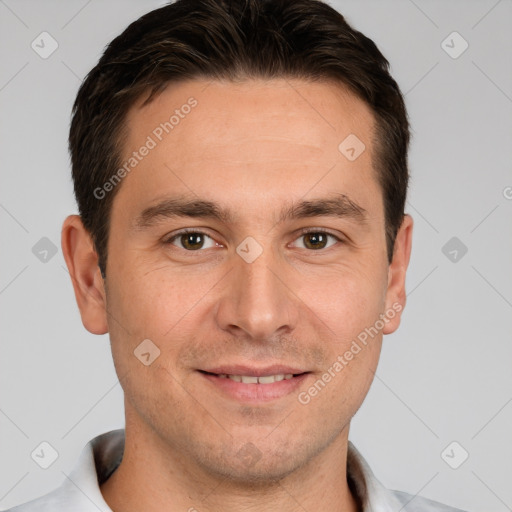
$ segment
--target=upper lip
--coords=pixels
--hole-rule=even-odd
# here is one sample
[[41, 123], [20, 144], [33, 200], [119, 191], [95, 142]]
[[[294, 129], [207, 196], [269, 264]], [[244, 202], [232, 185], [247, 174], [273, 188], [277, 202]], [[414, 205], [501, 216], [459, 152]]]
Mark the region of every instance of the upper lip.
[[242, 365], [225, 365], [200, 369], [200, 371], [216, 374], [238, 375], [243, 376], [257, 376], [255, 377], [283, 374], [300, 374], [305, 373], [308, 371], [298, 367], [278, 364], [261, 367]]

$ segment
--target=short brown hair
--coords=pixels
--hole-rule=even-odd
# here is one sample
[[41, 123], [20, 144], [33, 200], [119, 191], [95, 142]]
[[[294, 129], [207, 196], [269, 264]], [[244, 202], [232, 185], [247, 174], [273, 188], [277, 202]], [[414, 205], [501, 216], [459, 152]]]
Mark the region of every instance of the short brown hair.
[[99, 62], [90, 72], [81, 86], [74, 104], [69, 139], [75, 195], [83, 224], [92, 237], [101, 271], [105, 277], [111, 207], [119, 185], [101, 200], [93, 193], [114, 175], [121, 163], [123, 135], [122, 125], [130, 108], [144, 94], [148, 94], [147, 103], [171, 82], [187, 79], [239, 80], [257, 78], [296, 78], [312, 81], [333, 80], [346, 86], [371, 108], [376, 120], [374, 165], [383, 194], [385, 213], [387, 253], [391, 262], [396, 235], [403, 219], [409, 175], [407, 157], [410, 134], [405, 104], [398, 85], [389, 73], [389, 64], [372, 40], [352, 28], [336, 10], [319, 0], [179, 0], [150, 12], [131, 24], [109, 44]]

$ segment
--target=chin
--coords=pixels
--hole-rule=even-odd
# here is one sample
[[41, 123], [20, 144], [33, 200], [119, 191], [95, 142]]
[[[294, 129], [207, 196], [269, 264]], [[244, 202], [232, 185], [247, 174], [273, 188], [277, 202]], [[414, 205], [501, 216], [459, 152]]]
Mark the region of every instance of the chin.
[[203, 445], [198, 453], [196, 452], [196, 463], [204, 468], [203, 470], [216, 478], [222, 478], [237, 486], [250, 488], [267, 487], [278, 484], [289, 475], [299, 470], [308, 464], [322, 450], [323, 446], [316, 447], [305, 439], [298, 439], [292, 440], [274, 439], [269, 437], [255, 441], [239, 442], [234, 440], [229, 446], [211, 446], [207, 448]]
[[[300, 464], [293, 460], [284, 460], [277, 458], [262, 455], [258, 460], [252, 461], [243, 460], [237, 455], [229, 460], [223, 459], [217, 464], [212, 464], [213, 460], [209, 459], [207, 469], [210, 473], [227, 480], [232, 484], [241, 487], [251, 488], [266, 487], [276, 485], [290, 474], [294, 472]], [[205, 461], [202, 461], [204, 467]]]

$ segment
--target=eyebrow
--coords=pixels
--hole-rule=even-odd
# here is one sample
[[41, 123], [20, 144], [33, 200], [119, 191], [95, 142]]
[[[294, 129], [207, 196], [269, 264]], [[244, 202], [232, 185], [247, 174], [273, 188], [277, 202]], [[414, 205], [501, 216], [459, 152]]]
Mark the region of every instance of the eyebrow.
[[[154, 205], [146, 208], [137, 216], [133, 223], [135, 230], [142, 231], [150, 228], [167, 219], [183, 217], [211, 219], [227, 224], [234, 223], [235, 215], [228, 209], [222, 207], [216, 203], [207, 200], [177, 197], [163, 199]], [[282, 208], [276, 224], [279, 224], [287, 220], [293, 220], [321, 216], [328, 216], [349, 219], [365, 225], [368, 219], [368, 212], [344, 194], [339, 194], [334, 197], [322, 198], [298, 202]]]

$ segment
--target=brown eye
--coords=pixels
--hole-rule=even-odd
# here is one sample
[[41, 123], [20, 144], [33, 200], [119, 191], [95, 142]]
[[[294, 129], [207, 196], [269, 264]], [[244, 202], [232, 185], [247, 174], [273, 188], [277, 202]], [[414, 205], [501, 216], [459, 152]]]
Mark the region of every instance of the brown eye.
[[182, 245], [185, 249], [192, 250], [196, 250], [202, 248], [204, 244], [204, 238], [202, 234], [198, 233], [188, 233], [180, 235], [180, 241]]
[[209, 248], [214, 247], [219, 245], [207, 234], [199, 231], [188, 231], [179, 233], [172, 237], [164, 243], [175, 245], [180, 248], [189, 251], [196, 251]]
[[299, 237], [295, 242], [296, 247], [312, 250], [319, 250], [324, 249], [330, 247], [338, 242], [342, 242], [339, 238], [332, 234], [322, 231], [311, 231], [302, 233]]
[[303, 235], [304, 239], [304, 245], [309, 249], [321, 249], [326, 247], [327, 241], [327, 235], [324, 233], [308, 233], [305, 235]]

